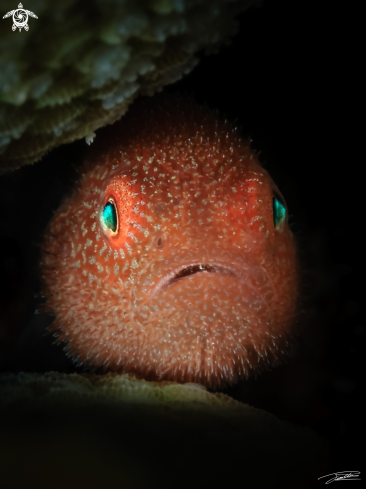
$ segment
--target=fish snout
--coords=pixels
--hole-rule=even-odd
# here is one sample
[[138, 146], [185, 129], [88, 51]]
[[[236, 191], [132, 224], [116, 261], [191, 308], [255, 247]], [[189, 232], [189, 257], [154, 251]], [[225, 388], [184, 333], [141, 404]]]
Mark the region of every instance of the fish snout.
[[[249, 254], [240, 253], [235, 249], [226, 249], [213, 248], [208, 252], [198, 248], [194, 250], [181, 249], [170, 256], [166, 253], [147, 263], [144, 269], [140, 271], [136, 277], [135, 286], [141, 292], [134, 295], [139, 296], [139, 306], [147, 304], [159, 299], [161, 295], [165, 296], [179, 294], [180, 298], [186, 294], [193, 293], [199, 289], [211, 290], [214, 282], [215, 294], [228, 293], [227, 286], [250, 288], [255, 294], [258, 283], [262, 286], [268, 282], [267, 277], [260, 265], [255, 263]], [[155, 237], [154, 243], [157, 248], [163, 249], [165, 241], [163, 236]]]
[[281, 335], [288, 326], [283, 320], [289, 311], [281, 310], [281, 318], [275, 313], [278, 308], [277, 294], [266, 270], [249, 254], [239, 253], [235, 250], [218, 250], [208, 253], [201, 250], [182, 250], [169, 257], [161, 255], [161, 260], [151, 262], [136, 277], [134, 288], [133, 325], [141, 332], [139, 358], [153, 355], [147, 345], [154, 345], [153, 350], [159, 352], [150, 371], [151, 379], [173, 378], [179, 381], [201, 381], [212, 387], [234, 382], [240, 377], [245, 377], [257, 364], [275, 361], [281, 342]]

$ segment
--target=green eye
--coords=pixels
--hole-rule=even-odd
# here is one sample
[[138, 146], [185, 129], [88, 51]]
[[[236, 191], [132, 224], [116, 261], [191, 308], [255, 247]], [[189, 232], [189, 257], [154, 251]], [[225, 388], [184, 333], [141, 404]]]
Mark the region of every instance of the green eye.
[[280, 224], [284, 222], [286, 217], [286, 210], [285, 206], [282, 202], [282, 198], [281, 200], [280, 197], [273, 197], [273, 215], [274, 225], [276, 229]]
[[108, 228], [114, 233], [115, 233], [117, 229], [118, 223], [117, 213], [115, 204], [113, 200], [109, 200], [104, 207], [102, 214], [102, 217], [104, 225]]

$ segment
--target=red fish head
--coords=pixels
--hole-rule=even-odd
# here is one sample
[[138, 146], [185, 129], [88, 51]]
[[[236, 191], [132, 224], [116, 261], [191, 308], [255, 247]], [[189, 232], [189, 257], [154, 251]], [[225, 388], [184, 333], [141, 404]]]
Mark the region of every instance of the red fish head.
[[45, 292], [49, 298], [48, 307], [57, 317], [51, 329], [58, 330], [60, 340], [66, 341], [68, 350], [78, 361], [120, 372], [128, 372], [147, 379], [198, 382], [214, 388], [232, 384], [252, 371], [276, 363], [282, 356], [291, 333], [297, 309], [298, 291], [298, 266], [294, 240], [288, 225], [286, 204], [280, 192], [249, 146], [228, 123], [220, 120], [216, 114], [189, 101], [157, 98], [136, 104], [120, 122], [98, 134], [99, 141], [92, 149], [83, 169], [83, 177], [77, 189], [56, 214], [46, 237], [46, 249], [50, 252], [43, 257]]

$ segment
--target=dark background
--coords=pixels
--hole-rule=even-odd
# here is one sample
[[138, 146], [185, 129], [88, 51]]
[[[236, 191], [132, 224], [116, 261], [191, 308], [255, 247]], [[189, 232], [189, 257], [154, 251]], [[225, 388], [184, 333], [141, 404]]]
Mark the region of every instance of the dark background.
[[[331, 441], [334, 471], [362, 470], [365, 404], [363, 399], [365, 383], [363, 369], [366, 333], [364, 303], [364, 259], [363, 152], [357, 151], [360, 97], [361, 54], [357, 28], [353, 25], [358, 13], [339, 7], [289, 1], [265, 1], [260, 8], [253, 8], [239, 17], [239, 32], [228, 47], [221, 48], [219, 54], [207, 56], [200, 53], [200, 62], [193, 72], [166, 90], [194, 95], [197, 101], [218, 109], [227, 118], [240, 126], [243, 136], [252, 138], [252, 146], [260, 152], [260, 160], [271, 174], [287, 200], [292, 228], [297, 237], [304, 268], [305, 298], [304, 313], [298, 346], [292, 351], [287, 364], [229, 391], [231, 395], [274, 413], [283, 419], [311, 427]], [[35, 297], [39, 287], [37, 265], [42, 232], [76, 177], [75, 169], [82, 161], [86, 145], [84, 140], [53, 150], [38, 164], [4, 175], [0, 179], [0, 371], [76, 371], [59, 347], [52, 344], [52, 337], [43, 335], [50, 318], [34, 314], [41, 301]]]

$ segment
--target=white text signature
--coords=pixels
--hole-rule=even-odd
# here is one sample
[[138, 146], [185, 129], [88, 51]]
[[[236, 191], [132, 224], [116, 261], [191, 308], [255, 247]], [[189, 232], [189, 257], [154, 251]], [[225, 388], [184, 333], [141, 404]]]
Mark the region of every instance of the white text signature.
[[350, 479], [353, 480], [361, 480], [361, 479], [357, 477], [360, 475], [360, 471], [341, 471], [343, 472], [339, 472], [328, 474], [319, 478], [318, 479], [318, 480], [324, 478], [324, 477], [335, 476], [324, 483], [328, 484], [334, 481]]

